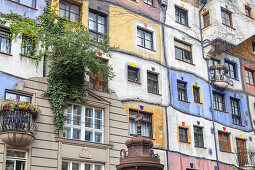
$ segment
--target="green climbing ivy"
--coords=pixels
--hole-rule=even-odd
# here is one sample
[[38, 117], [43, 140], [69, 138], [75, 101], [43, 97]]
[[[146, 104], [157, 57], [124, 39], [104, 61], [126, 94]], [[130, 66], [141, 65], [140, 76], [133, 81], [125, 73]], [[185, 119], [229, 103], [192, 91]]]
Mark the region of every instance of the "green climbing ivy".
[[78, 103], [82, 103], [86, 102], [83, 95], [85, 90], [84, 85], [86, 76], [93, 76], [104, 80], [113, 78], [114, 74], [112, 68], [106, 65], [100, 57], [103, 53], [106, 57], [110, 57], [110, 51], [114, 48], [109, 46], [108, 37], [104, 35], [99, 38], [103, 40], [97, 43], [95, 39], [91, 39], [88, 31], [83, 25], [72, 22], [58, 16], [55, 10], [51, 9], [51, 4], [46, 0], [47, 7], [44, 8], [44, 12], [35, 20], [25, 16], [21, 16], [14, 13], [8, 14], [0, 14], [1, 17], [10, 22], [10, 39], [26, 37], [35, 43], [35, 53], [32, 57], [33, 59], [40, 60], [44, 56], [50, 59], [49, 68], [50, 68], [48, 80], [48, 88], [43, 95], [48, 96], [54, 113], [54, 122], [56, 126], [56, 131], [62, 130], [64, 125], [64, 111], [67, 107], [67, 101], [73, 101]]

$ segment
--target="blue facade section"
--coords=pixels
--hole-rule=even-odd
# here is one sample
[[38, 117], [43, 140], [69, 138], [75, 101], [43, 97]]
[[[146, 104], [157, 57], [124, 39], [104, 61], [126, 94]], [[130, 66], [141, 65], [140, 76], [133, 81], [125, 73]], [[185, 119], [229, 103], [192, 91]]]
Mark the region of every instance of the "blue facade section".
[[31, 18], [36, 19], [36, 17], [43, 13], [43, 9], [46, 5], [46, 4], [44, 0], [36, 0], [36, 9], [33, 9], [22, 5], [18, 3], [16, 3], [11, 0], [0, 0], [0, 12], [1, 12], [5, 14], [11, 13], [11, 11], [20, 15], [24, 15]]
[[[182, 111], [189, 114], [196, 116], [203, 117], [207, 119], [212, 120], [212, 115], [209, 109], [211, 107], [210, 102], [210, 98], [209, 87], [208, 83], [204, 80], [199, 78], [192, 74], [181, 72], [175, 71], [171, 71], [172, 90], [173, 106]], [[236, 93], [225, 90], [221, 91], [213, 87], [212, 90], [218, 93], [224, 94], [225, 106], [226, 112], [218, 111], [214, 110], [215, 117], [215, 121], [223, 125], [235, 128], [246, 131], [251, 131], [252, 129], [249, 114], [246, 115], [246, 112], [248, 112], [247, 98], [246, 94], [242, 93], [234, 94]], [[239, 100], [241, 116], [242, 125], [233, 124], [231, 107], [230, 98], [234, 98]], [[187, 102], [178, 100], [178, 96], [177, 81], [181, 81], [186, 83], [187, 93]], [[201, 104], [194, 103], [193, 93], [192, 92], [193, 85], [197, 85], [201, 90], [201, 94], [203, 99]], [[246, 126], [245, 122], [249, 123]]]
[[8, 89], [9, 89], [9, 90], [13, 88], [16, 84], [17, 83], [23, 79], [10, 75], [6, 74], [7, 73], [0, 72], [0, 99], [4, 98], [5, 94], [5, 90]]

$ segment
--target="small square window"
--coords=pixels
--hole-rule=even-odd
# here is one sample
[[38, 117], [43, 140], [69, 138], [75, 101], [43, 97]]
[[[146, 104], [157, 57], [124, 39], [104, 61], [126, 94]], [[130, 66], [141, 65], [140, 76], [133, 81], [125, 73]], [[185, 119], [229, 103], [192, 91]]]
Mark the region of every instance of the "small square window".
[[210, 24], [210, 17], [209, 12], [207, 12], [203, 14], [203, 16], [204, 28], [209, 26]]
[[196, 103], [200, 103], [200, 87], [194, 86], [193, 85], [193, 90], [194, 102]]
[[202, 127], [198, 127], [194, 126], [194, 136], [195, 146], [198, 147], [204, 147], [203, 132], [203, 128]]
[[179, 138], [180, 142], [188, 142], [188, 129], [179, 127]]
[[251, 8], [249, 6], [245, 5], [245, 15], [249, 17], [251, 17]]
[[185, 82], [177, 81], [177, 86], [178, 96], [178, 100], [183, 101], [187, 101], [187, 87]]
[[145, 3], [149, 5], [153, 6], [153, 0], [144, 0], [144, 4]]
[[225, 66], [229, 67], [228, 68], [228, 71], [227, 76], [231, 78], [236, 79], [236, 64], [229, 61], [225, 60]]
[[22, 41], [21, 53], [25, 54], [23, 55], [33, 56], [35, 53], [35, 42], [31, 39], [29, 37], [23, 36]]
[[184, 25], [188, 26], [188, 12], [186, 10], [182, 9], [179, 7], [175, 6], [175, 11], [176, 21]]
[[221, 9], [221, 14], [222, 20], [222, 24], [227, 25], [225, 26], [233, 27], [232, 18], [232, 13], [226, 9], [222, 8]]
[[156, 74], [151, 72], [147, 72], [147, 82], [148, 92], [150, 92], [158, 94], [159, 93], [158, 80], [158, 74]]
[[[103, 80], [103, 75], [99, 73], [99, 75], [91, 75], [90, 78], [90, 88], [103, 92], [108, 92], [108, 78], [104, 79]], [[107, 65], [108, 65], [108, 61], [106, 60], [100, 60], [101, 63]]]
[[192, 63], [192, 59], [191, 46], [187, 44], [181, 42], [181, 41], [176, 40], [174, 41], [175, 49], [175, 58], [183, 61], [188, 63]]
[[140, 73], [139, 69], [131, 66], [128, 66], [128, 80], [136, 82], [140, 82]]
[[152, 50], [154, 50], [153, 37], [153, 32], [148, 31], [139, 27], [137, 29], [137, 45], [144, 48]]

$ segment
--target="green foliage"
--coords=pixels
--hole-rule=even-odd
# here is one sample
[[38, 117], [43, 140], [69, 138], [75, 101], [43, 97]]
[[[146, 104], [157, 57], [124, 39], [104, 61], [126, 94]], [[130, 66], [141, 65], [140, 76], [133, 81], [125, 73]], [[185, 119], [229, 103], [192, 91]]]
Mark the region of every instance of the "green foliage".
[[[98, 52], [102, 52], [106, 56], [110, 57], [110, 51], [114, 48], [109, 46], [108, 39], [105, 35], [100, 43], [91, 40], [88, 30], [83, 25], [74, 23], [67, 20], [56, 15], [55, 11], [49, 8], [45, 8], [44, 13], [35, 20], [12, 13], [4, 16], [5, 19], [11, 21], [10, 29], [11, 33], [11, 38], [21, 38], [25, 35], [37, 43], [35, 49], [39, 51], [33, 58], [38, 59], [45, 55], [50, 59], [50, 68], [48, 81], [49, 83], [47, 91], [43, 95], [48, 96], [54, 113], [54, 122], [56, 126], [56, 131], [62, 130], [64, 125], [64, 111], [67, 106], [67, 101], [73, 101], [78, 103], [82, 103], [86, 102], [83, 96], [85, 90], [84, 87], [84, 83], [86, 76], [94, 75], [97, 78], [110, 79], [114, 76], [112, 68], [104, 64], [98, 55]], [[50, 7], [52, 4], [46, 4]]]

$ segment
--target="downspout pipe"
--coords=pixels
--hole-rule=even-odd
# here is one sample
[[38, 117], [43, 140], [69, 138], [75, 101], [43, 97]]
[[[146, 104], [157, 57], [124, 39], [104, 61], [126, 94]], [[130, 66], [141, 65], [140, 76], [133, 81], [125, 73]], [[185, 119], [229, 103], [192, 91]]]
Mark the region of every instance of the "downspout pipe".
[[203, 9], [207, 3], [207, 0], [202, 0], [203, 5], [199, 11], [199, 16], [200, 32], [201, 39], [202, 55], [204, 60], [206, 61], [207, 65], [207, 69], [209, 86], [210, 102], [212, 115], [213, 125], [213, 129], [214, 139], [216, 155], [217, 166], [217, 170], [219, 170], [219, 164], [218, 157], [217, 144], [215, 131], [215, 127], [214, 112], [214, 108], [212, 98], [212, 90], [210, 77], [209, 66], [208, 59], [205, 57], [204, 52], [203, 36], [202, 34], [201, 17], [201, 13]]

